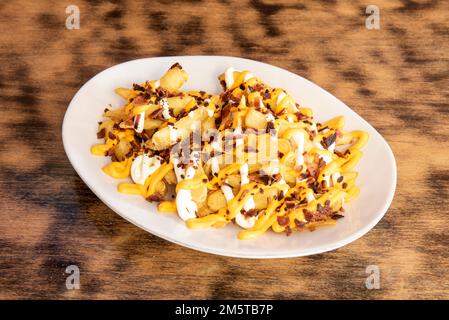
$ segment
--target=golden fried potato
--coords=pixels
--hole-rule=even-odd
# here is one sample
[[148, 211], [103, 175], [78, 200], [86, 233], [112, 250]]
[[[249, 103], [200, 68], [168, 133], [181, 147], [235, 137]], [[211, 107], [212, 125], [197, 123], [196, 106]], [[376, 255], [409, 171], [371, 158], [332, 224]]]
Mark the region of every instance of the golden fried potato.
[[120, 139], [119, 143], [114, 147], [114, 153], [116, 157], [119, 161], [121, 161], [125, 160], [126, 156], [130, 151], [132, 147], [130, 143], [129, 143], [127, 139]]
[[144, 129], [147, 130], [151, 130], [159, 128], [164, 122], [164, 121], [158, 119], [146, 118], [144, 124]]
[[122, 98], [126, 100], [129, 99], [129, 98], [133, 92], [133, 90], [131, 89], [121, 87], [116, 89], [115, 90], [116, 94], [117, 94], [122, 97]]
[[167, 189], [166, 185], [163, 181], [159, 181], [157, 185], [156, 186], [156, 192], [162, 195], [163, 197], [166, 193]]
[[176, 175], [175, 174], [174, 170], [170, 170], [166, 175], [164, 178], [165, 181], [169, 184], [173, 184], [173, 185], [177, 183]]
[[254, 195], [255, 209], [257, 210], [261, 209], [265, 209], [268, 205], [269, 201], [271, 201], [278, 193], [278, 189], [276, 188], [267, 188], [269, 189], [266, 189], [262, 192], [260, 192]]
[[245, 125], [250, 128], [256, 129], [257, 130], [261, 130], [266, 128], [267, 124], [266, 116], [262, 113], [254, 109], [250, 109], [247, 114], [245, 118]]
[[176, 143], [178, 139], [183, 140], [188, 137], [195, 127], [196, 125], [199, 129], [199, 123], [205, 120], [208, 115], [205, 107], [201, 107], [191, 112], [191, 115], [187, 115], [176, 122], [173, 127], [167, 126], [157, 131], [153, 136], [151, 142], [151, 147], [155, 150], [162, 150], [168, 148]]
[[108, 110], [104, 113], [104, 117], [110, 118], [112, 120], [117, 123], [118, 123], [130, 118], [131, 115], [130, 114], [126, 112], [124, 107], [122, 107], [118, 109]]
[[194, 98], [190, 96], [184, 95], [183, 96], [179, 96], [167, 98], [167, 101], [169, 106], [173, 111], [173, 113], [176, 117], [181, 111], [185, 110], [186, 106], [193, 101], [194, 101]]
[[209, 194], [207, 198], [207, 203], [208, 207], [213, 211], [211, 212], [216, 212], [222, 208], [226, 207], [227, 204], [226, 199], [222, 191], [220, 189]]
[[170, 68], [160, 79], [160, 87], [169, 91], [170, 92], [175, 92], [179, 90], [182, 86], [188, 79], [188, 73], [183, 70], [181, 66], [177, 63]]

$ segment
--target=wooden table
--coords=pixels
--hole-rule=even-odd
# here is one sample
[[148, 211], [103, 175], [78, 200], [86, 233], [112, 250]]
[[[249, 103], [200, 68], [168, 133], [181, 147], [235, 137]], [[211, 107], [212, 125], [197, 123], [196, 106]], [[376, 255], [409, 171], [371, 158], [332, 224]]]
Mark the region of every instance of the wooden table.
[[[0, 213], [0, 298], [140, 298], [163, 299], [174, 298], [283, 298], [287, 299], [320, 298], [449, 298], [449, 81], [449, 3], [444, 1], [315, 1], [311, 2], [225, 1], [114, 1], [106, 2], [73, 0], [80, 10], [80, 30], [68, 30], [65, 26], [67, 1], [5, 1], [0, 4], [0, 41], [1, 45], [0, 90], [0, 142]], [[125, 221], [101, 203], [75, 173], [65, 155], [61, 140], [61, 123], [69, 101], [83, 83], [100, 71], [120, 62], [143, 57], [196, 54], [241, 56], [277, 65], [308, 78], [340, 98], [377, 128], [391, 145], [398, 164], [398, 186], [392, 206], [378, 225], [364, 237], [336, 251], [303, 258], [259, 261], [221, 257], [194, 251], [165, 241], [145, 232]], [[372, 2], [380, 8], [380, 30], [365, 28], [365, 7]], [[65, 267], [73, 264], [79, 266], [81, 274], [81, 290], [67, 290]], [[380, 268], [380, 290], [368, 290], [365, 285], [366, 267], [375, 264]]]

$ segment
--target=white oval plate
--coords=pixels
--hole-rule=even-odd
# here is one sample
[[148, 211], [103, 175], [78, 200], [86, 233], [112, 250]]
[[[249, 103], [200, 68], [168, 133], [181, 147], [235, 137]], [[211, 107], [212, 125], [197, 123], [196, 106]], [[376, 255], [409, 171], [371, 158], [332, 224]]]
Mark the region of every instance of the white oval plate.
[[[69, 160], [81, 178], [103, 202], [122, 217], [148, 232], [172, 242], [197, 250], [227, 256], [247, 258], [279, 258], [305, 256], [320, 253], [341, 247], [357, 239], [373, 228], [386, 212], [392, 200], [396, 184], [396, 166], [393, 154], [389, 146], [380, 134], [367, 122], [342, 102], [315, 84], [297, 75], [283, 69], [256, 61], [234, 57], [214, 56], [178, 56], [141, 59], [127, 62], [112, 67], [100, 73], [87, 82], [77, 93], [72, 100], [66, 112], [63, 124], [63, 144]], [[219, 229], [189, 230], [176, 214], [158, 213], [155, 206], [140, 197], [121, 194], [116, 191], [118, 181], [104, 174], [101, 169], [110, 159], [103, 157], [95, 157], [90, 154], [90, 147], [99, 142], [96, 138], [97, 124], [105, 107], [111, 104], [115, 107], [119, 106], [124, 102], [113, 92], [116, 87], [130, 87], [134, 83], [142, 83], [148, 80], [158, 79], [174, 62], [179, 62], [190, 76], [184, 90], [199, 89], [212, 93], [217, 93], [221, 90], [216, 77], [227, 68], [232, 66], [239, 69], [249, 70], [272, 86], [284, 88], [302, 105], [312, 107], [316, 120], [321, 121], [340, 115], [346, 116], [347, 130], [366, 130], [370, 136], [368, 144], [363, 151], [364, 155], [357, 168], [360, 173], [356, 184], [362, 189], [359, 197], [346, 205], [346, 216], [338, 221], [335, 227], [318, 229], [313, 232], [293, 233], [290, 237], [269, 232], [257, 239], [242, 241], [237, 239], [238, 228], [232, 225]]]

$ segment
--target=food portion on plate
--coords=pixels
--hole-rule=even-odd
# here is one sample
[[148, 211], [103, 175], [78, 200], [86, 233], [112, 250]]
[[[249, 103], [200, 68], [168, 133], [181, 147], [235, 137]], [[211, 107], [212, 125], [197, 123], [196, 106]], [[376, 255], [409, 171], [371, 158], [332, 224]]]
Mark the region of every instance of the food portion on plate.
[[229, 68], [217, 78], [224, 89], [218, 96], [201, 91], [181, 91], [182, 86], [188, 79], [188, 74], [177, 62], [159, 79], [140, 84], [134, 84], [132, 88], [117, 88], [116, 93], [126, 100], [121, 108], [106, 108], [96, 137], [104, 143], [92, 146], [91, 154], [110, 157], [111, 162], [102, 169], [105, 174], [118, 179], [131, 178], [132, 182], [118, 183], [118, 192], [140, 196], [152, 202], [158, 202], [159, 212], [176, 212], [189, 228], [222, 227], [232, 222], [243, 229], [237, 234], [239, 239], [255, 238], [271, 228], [275, 232], [284, 232], [288, 235], [295, 230], [313, 230], [318, 227], [335, 224], [338, 219], [344, 217], [343, 205], [358, 195], [360, 189], [354, 184], [358, 173], [353, 169], [362, 156], [361, 150], [369, 139], [365, 131], [344, 131], [345, 119], [341, 116], [319, 124], [313, 118], [312, 110], [300, 105], [283, 89], [271, 87], [250, 72]]

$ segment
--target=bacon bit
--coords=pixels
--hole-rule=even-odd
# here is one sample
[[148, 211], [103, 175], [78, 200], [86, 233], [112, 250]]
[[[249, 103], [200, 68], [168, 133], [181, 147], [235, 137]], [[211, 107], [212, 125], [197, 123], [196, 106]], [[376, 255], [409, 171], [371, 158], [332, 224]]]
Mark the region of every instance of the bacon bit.
[[151, 202], [159, 202], [163, 200], [163, 196], [159, 193], [154, 193], [156, 194], [151, 195], [145, 199]]
[[327, 125], [326, 127], [321, 127], [323, 128], [318, 129], [318, 132], [321, 132], [327, 129], [329, 129]]
[[134, 153], [135, 152], [131, 149], [125, 156], [125, 158], [130, 158]]
[[260, 175], [262, 176], [256, 175], [249, 175], [248, 177], [250, 181], [261, 183], [265, 185], [271, 185], [272, 181], [272, 180], [271, 176], [265, 175]]
[[107, 156], [111, 156], [111, 158], [114, 154], [114, 148], [113, 147], [109, 149], [106, 153]]
[[346, 182], [342, 184], [343, 189], [346, 189], [348, 185], [347, 184]]
[[308, 119], [308, 117], [302, 113], [300, 112], [298, 112], [294, 115], [296, 115], [298, 121], [303, 121]]
[[[287, 205], [285, 205], [287, 209], [290, 209], [295, 207], [295, 204], [291, 202], [287, 203], [285, 204]], [[287, 198], [285, 199], [286, 201], [291, 200], [293, 200], [290, 196], [287, 200]]]
[[105, 138], [105, 128], [103, 128], [98, 132], [97, 133], [97, 139], [100, 139]]
[[109, 132], [108, 135], [109, 139], [113, 140], [116, 139], [115, 133], [114, 135], [112, 132]]
[[301, 173], [299, 177], [302, 179], [304, 179], [308, 178], [309, 174], [307, 173], [302, 173], [302, 175]]
[[253, 217], [257, 215], [257, 213], [256, 209], [251, 209], [247, 211], [246, 211], [244, 215], [248, 217]]
[[133, 84], [133, 90], [138, 91], [145, 91], [145, 88], [144, 87], [139, 85], [140, 84]]
[[286, 226], [289, 222], [289, 218], [285, 216], [278, 216], [277, 219], [278, 224], [282, 226]]
[[307, 129], [304, 130], [308, 133], [309, 137], [310, 140], [313, 141], [316, 135], [316, 133], [317, 132]]
[[340, 176], [337, 180], [338, 183], [341, 183], [343, 181], [344, 177], [342, 176]]
[[298, 220], [299, 219], [294, 219], [294, 221], [295, 225], [299, 228], [303, 228], [304, 227], [306, 223]]
[[220, 80], [220, 85], [222, 86], [223, 90], [226, 90], [226, 82], [224, 80]]
[[324, 206], [329, 206], [331, 202], [329, 201], [331, 200], [326, 200], [324, 204], [326, 205]]
[[320, 171], [326, 166], [326, 162], [321, 158], [319, 158], [318, 163], [318, 171]]
[[317, 177], [318, 172], [314, 167], [310, 166], [307, 167], [308, 176], [309, 176], [315, 179], [316, 175]]
[[284, 198], [284, 191], [281, 190], [278, 195], [278, 199], [281, 200]]
[[332, 217], [332, 219], [337, 220], [345, 217], [343, 216], [345, 215], [336, 214], [335, 213]]
[[133, 140], [132, 142], [131, 140], [131, 145], [133, 149], [133, 151], [139, 151], [141, 147], [137, 142]]
[[262, 95], [262, 96], [264, 100], [268, 100], [271, 99], [271, 93], [267, 91], [265, 91]]
[[292, 231], [290, 227], [288, 226], [286, 226], [285, 229], [286, 235], [289, 236], [292, 234]]
[[149, 115], [151, 118], [158, 118], [162, 115], [163, 111], [163, 109], [161, 108], [159, 109], [157, 109], [151, 112]]
[[184, 93], [182, 92], [170, 92], [168, 95], [168, 97], [182, 97], [180, 98], [184, 97]]
[[287, 108], [282, 109], [279, 113], [276, 114], [281, 115], [288, 113], [287, 112]]
[[345, 156], [343, 153], [336, 150], [334, 152], [338, 157], [342, 158], [346, 157]]
[[224, 126], [224, 128], [227, 129], [232, 127], [232, 124], [233, 122], [231, 118], [229, 118], [225, 121]]
[[120, 123], [119, 127], [123, 129], [129, 129], [134, 128], [134, 124], [133, 119], [128, 119]]
[[343, 133], [342, 134], [341, 130], [337, 129], [335, 131], [337, 139], [338, 138], [342, 137]]
[[278, 182], [281, 181], [282, 177], [283, 176], [279, 173], [275, 175], [274, 176], [273, 178], [274, 182]]
[[144, 142], [145, 141], [150, 140], [151, 138], [145, 130], [141, 133], [141, 136]]
[[305, 217], [307, 221], [311, 221], [313, 218], [313, 214], [309, 211], [306, 209], [303, 210], [304, 217]]
[[254, 90], [257, 91], [261, 91], [264, 87], [261, 83], [257, 83], [254, 87]]
[[168, 91], [162, 88], [158, 88], [154, 91], [156, 91], [156, 94], [159, 99], [158, 100], [157, 98], [158, 102], [162, 99], [160, 98], [164, 98], [168, 97]]

